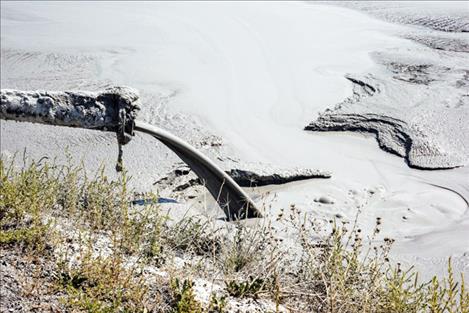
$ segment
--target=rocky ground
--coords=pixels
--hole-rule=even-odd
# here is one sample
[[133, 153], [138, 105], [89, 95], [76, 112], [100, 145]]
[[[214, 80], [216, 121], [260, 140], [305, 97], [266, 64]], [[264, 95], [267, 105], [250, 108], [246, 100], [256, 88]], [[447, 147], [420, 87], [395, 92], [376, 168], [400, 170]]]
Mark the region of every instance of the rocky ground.
[[9, 247], [2, 245], [0, 252], [1, 259], [0, 282], [1, 286], [0, 309], [3, 312], [63, 312], [64, 308], [59, 299], [63, 294], [63, 292], [55, 289], [53, 282], [56, 271], [56, 264], [46, 256], [35, 256], [24, 251], [20, 248], [16, 247]]

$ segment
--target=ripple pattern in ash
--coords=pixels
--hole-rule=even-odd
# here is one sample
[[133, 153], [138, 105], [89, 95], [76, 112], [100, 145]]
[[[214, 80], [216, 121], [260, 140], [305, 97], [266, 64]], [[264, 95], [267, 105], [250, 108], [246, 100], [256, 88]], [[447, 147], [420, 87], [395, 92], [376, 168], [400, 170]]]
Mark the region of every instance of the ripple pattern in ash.
[[439, 31], [450, 32], [469, 32], [469, 4], [465, 1], [343, 1], [335, 3], [335, 4], [359, 10], [387, 21], [395, 23], [419, 26]]

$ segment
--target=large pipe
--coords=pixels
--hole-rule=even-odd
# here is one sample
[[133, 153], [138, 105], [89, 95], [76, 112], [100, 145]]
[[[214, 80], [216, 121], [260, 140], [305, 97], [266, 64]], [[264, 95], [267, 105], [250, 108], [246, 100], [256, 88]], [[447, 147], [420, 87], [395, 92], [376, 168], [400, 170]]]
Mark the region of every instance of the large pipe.
[[139, 99], [138, 94], [135, 90], [125, 87], [114, 87], [101, 92], [57, 92], [33, 91], [1, 90], [0, 118], [9, 120], [26, 121], [36, 123], [112, 131], [117, 132], [119, 144], [126, 144], [134, 134], [134, 130], [146, 133], [156, 138], [177, 154], [196, 174], [201, 180], [223, 210], [229, 220], [246, 218], [261, 217], [260, 213], [251, 199], [236, 183], [236, 182], [213, 162], [186, 142], [164, 130], [146, 123], [135, 120], [139, 107]]
[[135, 130], [143, 132], [153, 136], [162, 142], [180, 157], [195, 173], [210, 192], [224, 211], [228, 219], [248, 218], [261, 217], [261, 215], [250, 198], [232, 178], [221, 169], [212, 161], [186, 142], [162, 129], [137, 120]]
[[81, 92], [77, 91], [71, 92], [29, 91], [23, 91], [8, 89], [1, 89], [0, 118], [9, 120], [26, 121], [36, 123], [111, 131], [120, 131], [122, 126], [127, 126], [125, 132], [129, 135], [133, 135], [131, 128], [133, 123], [139, 110], [139, 97], [137, 91], [131, 88], [125, 87], [113, 87], [100, 92]]

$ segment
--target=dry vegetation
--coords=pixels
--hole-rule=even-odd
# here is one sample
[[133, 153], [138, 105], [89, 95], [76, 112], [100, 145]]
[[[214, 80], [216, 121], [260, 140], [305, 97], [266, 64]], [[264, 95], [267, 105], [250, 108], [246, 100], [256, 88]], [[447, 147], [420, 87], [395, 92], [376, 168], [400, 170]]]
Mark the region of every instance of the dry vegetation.
[[[309, 220], [293, 206], [277, 218], [295, 231], [297, 247], [287, 248], [270, 225], [259, 223], [254, 227], [247, 227], [242, 222], [224, 223], [193, 216], [174, 221], [156, 204], [140, 206], [130, 204], [135, 197], [127, 188], [126, 175], [118, 181], [109, 181], [101, 171], [89, 178], [81, 166], [57, 166], [44, 162], [34, 162], [20, 170], [1, 160], [0, 167], [0, 243], [2, 259], [2, 287], [1, 310], [28, 311], [111, 312], [225, 312], [236, 311], [235, 303], [254, 303], [260, 311], [323, 312], [398, 312], [469, 313], [469, 294], [464, 285], [464, 277], [455, 277], [449, 261], [447, 278], [420, 282], [415, 271], [390, 262], [388, 255], [394, 240], [388, 239], [376, 246], [366, 241], [356, 223], [337, 223], [333, 221], [324, 227], [314, 220]], [[208, 297], [199, 296], [196, 285], [205, 288]], [[372, 237], [379, 231], [381, 220], [377, 220], [375, 234], [366, 234]], [[156, 195], [145, 195], [145, 198], [157, 199]], [[261, 306], [262, 299], [271, 306]]]

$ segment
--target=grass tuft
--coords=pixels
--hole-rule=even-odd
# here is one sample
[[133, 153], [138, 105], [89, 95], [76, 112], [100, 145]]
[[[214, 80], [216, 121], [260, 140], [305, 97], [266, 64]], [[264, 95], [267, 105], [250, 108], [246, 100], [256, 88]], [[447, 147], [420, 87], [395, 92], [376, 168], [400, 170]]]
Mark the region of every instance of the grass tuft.
[[189, 279], [185, 279], [182, 283], [177, 277], [171, 281], [171, 290], [173, 291], [174, 303], [174, 308], [173, 313], [203, 313], [202, 307], [199, 302], [195, 298], [193, 287], [193, 282]]

